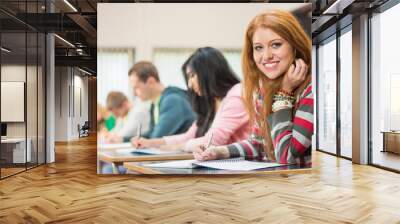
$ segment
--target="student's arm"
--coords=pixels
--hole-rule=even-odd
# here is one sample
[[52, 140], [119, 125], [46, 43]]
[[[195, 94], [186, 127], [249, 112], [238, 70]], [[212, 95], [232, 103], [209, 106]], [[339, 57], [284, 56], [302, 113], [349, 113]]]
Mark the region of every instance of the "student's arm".
[[[213, 134], [212, 145], [217, 146], [228, 144], [233, 134], [237, 132], [239, 128], [243, 127], [244, 125], [248, 125], [249, 119], [242, 97], [240, 95], [226, 96], [221, 105], [220, 111], [218, 111], [210, 128], [207, 132], [205, 136], [193, 139], [188, 141], [186, 145], [186, 149], [193, 149], [198, 145], [205, 145]], [[251, 129], [243, 129], [242, 131], [249, 133]]]
[[208, 148], [204, 151], [200, 146], [195, 147], [193, 151], [194, 158], [201, 161], [204, 160], [210, 160], [230, 158], [240, 157], [244, 157], [246, 159], [251, 160], [255, 159], [262, 160], [264, 156], [263, 143], [261, 135], [257, 135], [258, 126], [254, 124], [252, 131], [248, 139], [235, 143], [229, 145], [221, 146], [213, 146]]
[[136, 135], [138, 128], [139, 124], [142, 124], [142, 128], [143, 126], [142, 121], [145, 120], [149, 120], [144, 116], [148, 115], [142, 111], [138, 111], [138, 110], [134, 108], [132, 112], [130, 112], [134, 114], [129, 114], [127, 118], [127, 119], [123, 125], [123, 127], [116, 133], [120, 136], [124, 137]]
[[137, 134], [139, 124], [141, 124], [142, 131], [141, 135], [142, 137], [146, 137], [146, 133], [150, 132], [149, 128], [150, 124], [150, 110], [148, 106], [144, 103], [141, 102], [140, 105], [138, 103], [134, 110], [132, 115], [128, 117], [127, 123], [121, 131], [121, 135], [123, 138], [123, 142], [128, 142], [132, 139], [131, 138], [136, 136]]
[[[189, 117], [194, 118], [190, 108], [190, 105], [185, 98], [176, 94], [166, 96], [160, 104], [159, 119], [158, 123], [154, 127], [150, 134], [149, 133], [149, 138], [157, 138], [170, 135], [177, 133], [188, 120]], [[189, 115], [188, 112], [191, 112]]]
[[192, 125], [186, 133], [175, 135], [162, 137], [167, 145], [187, 143], [185, 142], [195, 137], [197, 129], [196, 121], [194, 121]]
[[248, 139], [235, 143], [231, 144], [227, 146], [228, 154], [230, 158], [239, 157], [245, 157], [245, 159], [254, 160], [252, 159], [262, 160], [264, 156], [264, 151], [263, 138], [259, 133], [258, 135], [259, 130], [257, 124], [253, 124], [252, 131]]
[[[294, 117], [292, 115], [292, 109], [283, 109], [271, 114], [268, 118], [268, 121], [271, 128], [271, 134], [275, 155], [277, 162], [284, 164], [289, 163], [299, 163], [298, 158], [303, 155], [307, 148], [311, 146], [311, 139], [313, 132], [313, 98], [311, 90], [311, 85], [305, 91], [304, 95], [300, 101]], [[241, 142], [228, 145], [229, 157], [238, 157], [243, 156], [249, 159], [262, 159], [264, 154], [262, 136], [256, 134], [257, 132], [257, 127], [255, 126], [249, 139]]]
[[271, 130], [271, 135], [273, 142], [275, 155], [277, 162], [284, 164], [289, 163], [298, 163], [298, 158], [304, 155], [305, 151], [311, 146], [311, 140], [313, 132], [313, 96], [310, 85], [305, 91], [304, 96], [300, 99], [298, 107], [293, 118], [292, 113], [292, 109], [283, 109], [271, 114], [268, 119]]

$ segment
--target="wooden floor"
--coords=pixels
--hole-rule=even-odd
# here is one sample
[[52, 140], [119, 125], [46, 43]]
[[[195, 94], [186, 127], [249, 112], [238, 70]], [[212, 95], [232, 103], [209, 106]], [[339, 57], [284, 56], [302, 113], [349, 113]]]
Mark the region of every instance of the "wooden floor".
[[23, 166], [19, 165], [19, 167], [13, 168], [1, 168], [1, 178], [5, 178], [9, 176], [14, 175], [21, 172], [25, 171], [27, 169], [32, 169], [36, 167], [38, 165], [36, 164], [30, 164], [25, 168], [24, 164]]
[[373, 164], [374, 164], [386, 167], [397, 170], [400, 170], [400, 154], [397, 154], [389, 152], [382, 152], [378, 150], [374, 151], [374, 152], [372, 160]]
[[1, 178], [9, 176], [15, 174], [19, 172], [25, 171], [27, 169], [23, 168], [1, 168]]
[[340, 159], [321, 153], [314, 153], [315, 170], [307, 174], [206, 177], [188, 176], [184, 177], [146, 176], [97, 176], [96, 171], [96, 143], [94, 138], [84, 138], [83, 140], [57, 146], [55, 164], [40, 167], [0, 181], [0, 223], [165, 223], [342, 223], [400, 223], [400, 175], [368, 166], [352, 165], [350, 161]]

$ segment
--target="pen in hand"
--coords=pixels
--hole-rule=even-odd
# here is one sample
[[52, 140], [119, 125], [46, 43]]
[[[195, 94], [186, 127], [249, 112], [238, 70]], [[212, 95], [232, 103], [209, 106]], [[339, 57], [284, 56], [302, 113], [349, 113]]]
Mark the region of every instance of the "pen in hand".
[[213, 137], [213, 132], [211, 132], [211, 135], [207, 144], [208, 145], [202, 145], [200, 146], [200, 150], [204, 151], [203, 152], [203, 154], [202, 152], [200, 156], [199, 154], [200, 161], [207, 160], [208, 160], [208, 156], [204, 154], [205, 150], [211, 146]]
[[140, 148], [141, 146], [139, 141], [141, 137], [141, 131], [142, 125], [140, 124], [138, 124], [137, 137], [138, 143], [137, 144], [137, 148]]
[[201, 148], [203, 149], [203, 151], [210, 147], [212, 143], [213, 136], [213, 132], [211, 132], [211, 135], [208, 142], [206, 146], [203, 145]]

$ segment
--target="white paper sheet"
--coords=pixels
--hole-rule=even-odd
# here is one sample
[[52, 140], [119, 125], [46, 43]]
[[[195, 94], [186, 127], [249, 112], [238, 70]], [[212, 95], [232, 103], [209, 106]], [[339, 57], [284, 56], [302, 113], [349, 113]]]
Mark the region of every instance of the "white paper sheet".
[[265, 162], [257, 162], [244, 160], [244, 158], [233, 158], [229, 159], [220, 160], [204, 161], [204, 162], [193, 160], [180, 160], [167, 162], [148, 164], [143, 165], [148, 167], [167, 168], [195, 168], [200, 166], [218, 169], [238, 171], [247, 171], [260, 169], [272, 167], [283, 166], [282, 164]]
[[275, 163], [261, 162], [249, 161], [245, 160], [242, 158], [231, 158], [233, 159], [218, 160], [199, 162], [195, 162], [195, 164], [202, 166], [216, 169], [244, 171], [247, 171], [260, 169], [272, 167], [282, 166], [282, 164]]
[[197, 161], [195, 160], [177, 160], [175, 161], [165, 162], [159, 163], [145, 164], [144, 166], [150, 167], [165, 168], [193, 168], [197, 166], [193, 163]]

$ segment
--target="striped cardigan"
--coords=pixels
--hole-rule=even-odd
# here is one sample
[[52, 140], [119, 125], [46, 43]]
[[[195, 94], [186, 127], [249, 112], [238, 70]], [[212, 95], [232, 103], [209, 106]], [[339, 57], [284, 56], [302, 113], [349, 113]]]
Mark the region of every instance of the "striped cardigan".
[[[271, 128], [271, 133], [276, 161], [282, 164], [290, 164], [294, 163], [299, 164], [307, 164], [311, 163], [311, 140], [313, 133], [313, 96], [311, 83], [309, 84], [302, 93], [294, 108], [282, 109], [269, 115], [268, 120], [269, 125]], [[265, 156], [264, 145], [264, 140], [261, 135], [260, 129], [256, 121], [252, 128], [252, 132], [248, 139], [243, 141], [228, 145], [228, 149], [230, 157], [244, 157], [247, 159], [254, 159], [263, 160]], [[262, 102], [262, 97], [258, 97], [261, 104]]]

